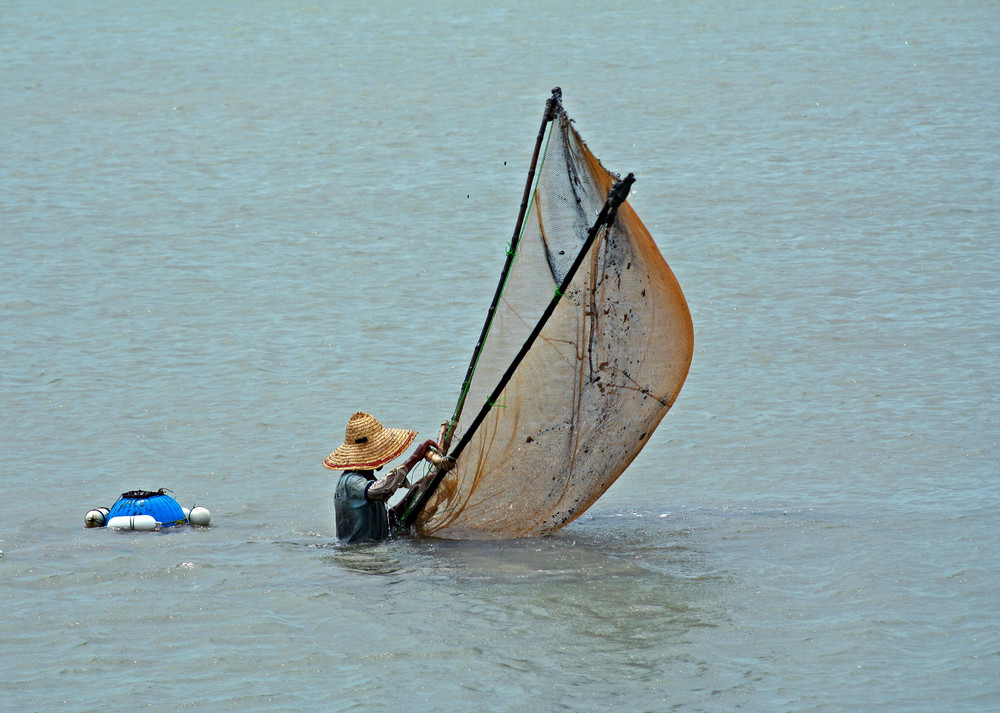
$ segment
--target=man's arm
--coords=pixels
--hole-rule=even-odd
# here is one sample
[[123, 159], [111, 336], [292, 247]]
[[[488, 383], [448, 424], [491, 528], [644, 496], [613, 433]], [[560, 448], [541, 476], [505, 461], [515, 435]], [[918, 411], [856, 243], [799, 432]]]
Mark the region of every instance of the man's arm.
[[418, 447], [406, 462], [395, 468], [382, 478], [371, 483], [366, 490], [366, 498], [371, 501], [384, 502], [388, 500], [401, 485], [410, 486], [405, 477], [415, 465], [429, 454], [429, 449], [438, 447], [434, 441], [426, 441]]

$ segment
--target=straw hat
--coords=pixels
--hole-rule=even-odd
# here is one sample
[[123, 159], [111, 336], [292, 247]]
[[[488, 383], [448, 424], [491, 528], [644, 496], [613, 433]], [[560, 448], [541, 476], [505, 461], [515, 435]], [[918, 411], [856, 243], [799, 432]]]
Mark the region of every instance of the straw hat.
[[350, 419], [347, 425], [345, 442], [326, 458], [323, 465], [331, 470], [370, 470], [379, 467], [401, 455], [416, 437], [418, 432], [404, 429], [387, 429], [374, 417], [364, 412], [357, 412]]

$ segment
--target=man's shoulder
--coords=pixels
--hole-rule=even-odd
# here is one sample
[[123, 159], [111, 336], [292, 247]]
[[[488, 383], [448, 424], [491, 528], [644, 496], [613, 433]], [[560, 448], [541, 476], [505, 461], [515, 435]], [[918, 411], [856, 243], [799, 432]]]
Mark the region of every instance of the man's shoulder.
[[350, 494], [358, 497], [362, 496], [369, 483], [374, 481], [365, 474], [357, 471], [343, 471], [338, 482], [338, 487], [343, 489]]

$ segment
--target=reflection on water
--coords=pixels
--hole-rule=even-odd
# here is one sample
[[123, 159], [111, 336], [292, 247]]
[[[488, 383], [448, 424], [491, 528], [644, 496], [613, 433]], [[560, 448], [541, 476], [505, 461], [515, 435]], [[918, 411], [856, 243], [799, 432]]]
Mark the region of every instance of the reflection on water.
[[318, 549], [322, 552], [321, 561], [330, 564], [347, 573], [382, 576], [396, 574], [405, 569], [394, 541], [341, 544], [325, 538], [320, 542], [312, 542], [308, 543], [281, 541], [274, 543], [279, 545], [296, 548], [304, 547]]
[[[733, 579], [700, 549], [694, 528], [682, 520], [647, 518], [648, 525], [623, 528], [619, 515], [587, 516], [574, 529], [545, 538], [470, 542], [405, 537], [381, 543], [346, 545], [324, 545], [323, 561], [351, 574], [396, 575], [396, 582], [408, 580], [407, 596], [417, 598], [399, 606], [419, 612], [435, 605], [430, 601], [419, 602], [430, 580], [435, 584], [435, 597], [445, 591], [460, 599], [463, 606], [435, 612], [439, 621], [458, 627], [469, 626], [469, 617], [479, 626], [500, 626], [502, 631], [530, 620], [533, 627], [549, 625], [572, 632], [568, 639], [603, 637], [604, 648], [618, 640], [623, 649], [650, 642], [680, 639], [690, 627], [716, 626], [728, 617], [722, 605]], [[561, 631], [552, 634], [565, 643], [568, 633]], [[648, 622], [637, 630], [636, 618]]]
[[[582, 518], [573, 528], [546, 538], [468, 542], [404, 537], [381, 544], [324, 548], [322, 559], [347, 576], [339, 576], [329, 592], [347, 612], [360, 600], [374, 601], [392, 617], [371, 623], [383, 637], [375, 648], [417, 664], [424, 657], [432, 657], [442, 669], [455, 672], [440, 686], [461, 696], [472, 692], [523, 699], [527, 685], [543, 709], [588, 709], [584, 691], [551, 690], [551, 680], [587, 680], [591, 690], [621, 683], [623, 677], [645, 688], [645, 700], [664, 700], [673, 686], [690, 687], [690, 679], [708, 669], [710, 641], [731, 628], [729, 604], [739, 581], [721, 567], [714, 553], [705, 548], [701, 520], [602, 511]], [[727, 688], [742, 685], [742, 673], [735, 673]], [[357, 574], [393, 575], [390, 579], [361, 577]], [[512, 690], [512, 672], [518, 683]]]
[[333, 564], [347, 571], [360, 574], [377, 575], [383, 576], [395, 574], [400, 571], [402, 565], [398, 557], [396, 557], [391, 546], [387, 543], [357, 543], [349, 545], [335, 545], [323, 546], [329, 549], [330, 553], [324, 555], [323, 561]]

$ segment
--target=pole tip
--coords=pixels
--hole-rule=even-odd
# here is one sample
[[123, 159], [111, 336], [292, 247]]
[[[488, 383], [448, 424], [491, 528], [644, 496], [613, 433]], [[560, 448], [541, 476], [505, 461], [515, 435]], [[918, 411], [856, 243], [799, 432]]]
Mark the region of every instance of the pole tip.
[[545, 117], [546, 121], [551, 121], [556, 116], [557, 108], [561, 106], [561, 101], [562, 93], [561, 88], [556, 87], [552, 89], [552, 93], [546, 104], [546, 110]]

